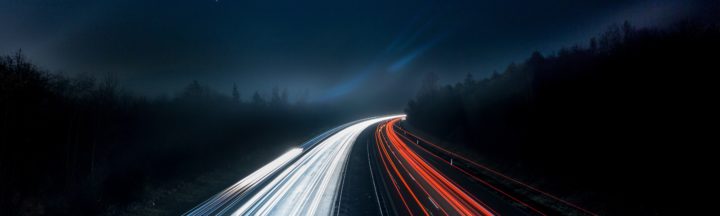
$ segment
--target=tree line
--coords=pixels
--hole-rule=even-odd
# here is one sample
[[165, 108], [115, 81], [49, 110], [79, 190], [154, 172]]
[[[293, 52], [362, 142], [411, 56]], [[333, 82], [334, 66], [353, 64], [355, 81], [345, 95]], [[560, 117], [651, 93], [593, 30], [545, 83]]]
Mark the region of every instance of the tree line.
[[24, 215], [47, 214], [72, 215], [99, 214], [111, 206], [121, 206], [138, 199], [143, 193], [144, 188], [156, 186], [177, 178], [192, 178], [219, 166], [240, 161], [266, 160], [317, 133], [340, 122], [338, 113], [322, 106], [306, 103], [307, 93], [303, 93], [296, 102], [289, 102], [287, 90], [274, 89], [269, 99], [262, 97], [256, 91], [251, 101], [242, 101], [235, 84], [229, 96], [194, 80], [172, 98], [162, 97], [151, 99], [126, 92], [121, 88], [115, 76], [109, 75], [101, 78], [85, 75], [70, 78], [41, 70], [18, 51], [16, 55], [0, 56], [0, 215]]
[[535, 51], [525, 62], [509, 64], [504, 71], [481, 79], [475, 79], [469, 74], [465, 80], [454, 84], [439, 86], [436, 74], [427, 75], [418, 94], [406, 107], [407, 119], [414, 126], [446, 142], [446, 145], [471, 152], [476, 158], [513, 174], [606, 214], [660, 214], [683, 210], [686, 204], [694, 202], [692, 198], [679, 201], [667, 197], [692, 197], [693, 192], [702, 191], [703, 173], [708, 172], [713, 156], [709, 154], [711, 136], [715, 133], [705, 125], [712, 124], [709, 117], [716, 113], [715, 105], [718, 89], [715, 77], [720, 70], [716, 53], [720, 50], [720, 28], [714, 24], [686, 21], [665, 28], [637, 28], [627, 23], [613, 26], [603, 33], [590, 39], [587, 44], [571, 46], [546, 55]]

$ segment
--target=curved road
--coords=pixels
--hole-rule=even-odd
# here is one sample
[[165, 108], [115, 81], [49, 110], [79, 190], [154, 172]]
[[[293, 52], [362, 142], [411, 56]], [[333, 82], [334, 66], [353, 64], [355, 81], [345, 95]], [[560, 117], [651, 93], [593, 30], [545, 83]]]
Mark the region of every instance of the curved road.
[[[399, 127], [397, 123], [403, 119], [404, 114], [363, 119], [334, 128], [285, 153], [258, 170], [190, 210], [184, 215], [548, 215], [560, 212], [535, 203], [529, 203], [527, 197], [520, 197], [478, 176], [473, 170], [487, 168], [439, 147]], [[546, 194], [575, 212], [591, 215], [595, 214], [551, 195]], [[491, 170], [501, 177], [520, 183], [520, 187], [526, 187], [542, 192], [516, 180]]]

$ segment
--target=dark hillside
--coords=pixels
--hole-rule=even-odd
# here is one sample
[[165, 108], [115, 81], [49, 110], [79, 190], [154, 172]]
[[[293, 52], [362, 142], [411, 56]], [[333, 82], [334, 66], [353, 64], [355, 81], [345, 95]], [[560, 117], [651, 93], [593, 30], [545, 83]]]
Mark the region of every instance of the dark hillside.
[[485, 79], [475, 80], [470, 76], [463, 82], [448, 86], [437, 87], [433, 75], [429, 76], [417, 98], [409, 103], [406, 110], [411, 124], [456, 147], [470, 150], [487, 162], [510, 172], [524, 173], [519, 177], [589, 205], [592, 209], [606, 214], [667, 212], [681, 208], [673, 197], [685, 197], [682, 201], [690, 201], [696, 196], [690, 196], [700, 183], [696, 180], [689, 180], [688, 175], [701, 175], [710, 160], [706, 153], [710, 148], [711, 127], [718, 90], [716, 75], [720, 70], [717, 53], [720, 48], [720, 27], [686, 22], [666, 29], [637, 29], [626, 23], [612, 28], [586, 45], [564, 48], [547, 57], [535, 52], [523, 63], [509, 65], [504, 72]]

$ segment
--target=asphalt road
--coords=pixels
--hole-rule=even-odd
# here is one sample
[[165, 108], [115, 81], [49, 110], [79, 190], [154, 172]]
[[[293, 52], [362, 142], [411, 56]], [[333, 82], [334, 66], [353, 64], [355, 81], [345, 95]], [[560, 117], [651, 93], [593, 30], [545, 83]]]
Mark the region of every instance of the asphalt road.
[[[558, 213], [536, 203], [528, 203], [526, 197], [520, 197], [504, 188], [477, 175], [473, 169], [490, 169], [481, 165], [439, 147], [398, 126], [404, 115], [394, 115], [363, 119], [339, 126], [316, 137], [280, 156], [255, 172], [188, 211], [185, 215], [553, 215]], [[491, 169], [494, 175], [519, 183], [519, 187], [525, 187], [542, 192]], [[567, 202], [568, 206], [575, 208], [571, 203]], [[561, 202], [566, 202], [548, 194]]]
[[[519, 204], [499, 195], [491, 189], [481, 184], [443, 160], [421, 150], [408, 139], [402, 137], [402, 132], [398, 133], [394, 125], [401, 119], [397, 119], [387, 122], [382, 122], [361, 135], [351, 157], [357, 157], [357, 162], [351, 161], [348, 167], [348, 173], [355, 172], [357, 186], [364, 189], [347, 187], [341, 194], [364, 194], [355, 200], [351, 198], [341, 201], [340, 206], [347, 205], [354, 206], [346, 210], [340, 211], [341, 215], [542, 215], [525, 208]], [[360, 155], [365, 155], [364, 160], [360, 160]], [[359, 177], [369, 175], [371, 179]], [[363, 164], [365, 169], [360, 171]]]
[[187, 212], [185, 215], [327, 215], [336, 214], [340, 201], [339, 197], [343, 187], [346, 174], [347, 160], [358, 136], [367, 128], [379, 122], [403, 116], [395, 115], [363, 119], [337, 127], [289, 151], [243, 179]]

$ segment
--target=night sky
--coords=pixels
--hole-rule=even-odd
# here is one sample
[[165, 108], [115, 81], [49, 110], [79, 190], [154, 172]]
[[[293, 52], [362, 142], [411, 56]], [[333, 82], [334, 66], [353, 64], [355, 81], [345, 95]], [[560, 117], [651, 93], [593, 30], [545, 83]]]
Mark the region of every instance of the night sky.
[[246, 101], [256, 89], [267, 96], [273, 86], [289, 89], [291, 98], [308, 88], [313, 100], [320, 101], [342, 98], [363, 99], [386, 97], [404, 103], [417, 89], [419, 77], [434, 70], [445, 83], [458, 81], [469, 72], [480, 78], [503, 68], [512, 61], [521, 61], [536, 49], [548, 54], [560, 47], [584, 42], [611, 24], [628, 20], [639, 26], [655, 26], [668, 24], [704, 9], [700, 2], [688, 0], [667, 1], [593, 0], [521, 0], [389, 1], [385, 0], [345, 1], [303, 1], [269, 0], [252, 1], [218, 0], [0, 0], [0, 54], [9, 54], [20, 49], [35, 63], [48, 71], [72, 75], [83, 73], [101, 76], [108, 73], [115, 73], [124, 87], [132, 92], [151, 96], [166, 95], [171, 96], [194, 79], [228, 94], [233, 83], [237, 83]]

